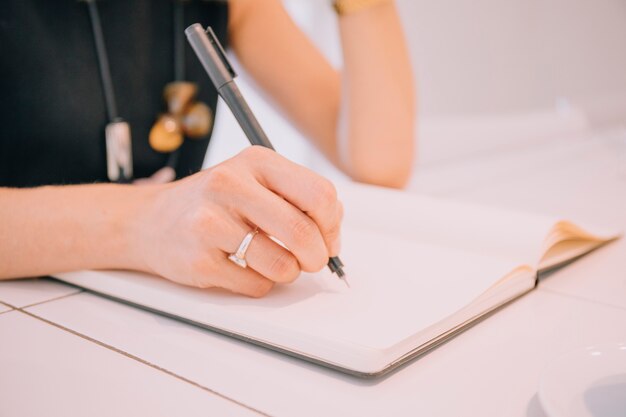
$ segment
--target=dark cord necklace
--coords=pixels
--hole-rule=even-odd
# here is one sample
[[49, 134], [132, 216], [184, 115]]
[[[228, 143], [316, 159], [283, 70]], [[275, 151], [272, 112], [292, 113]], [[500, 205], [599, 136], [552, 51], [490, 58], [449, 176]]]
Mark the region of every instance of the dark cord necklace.
[[[167, 104], [168, 112], [159, 116], [150, 133], [149, 142], [152, 148], [159, 152], [171, 154], [165, 165], [175, 170], [178, 162], [179, 150], [185, 136], [195, 139], [204, 138], [209, 131], [213, 121], [212, 110], [205, 104], [194, 100], [198, 89], [196, 84], [184, 81], [185, 75], [184, 7], [183, 0], [174, 0], [173, 5], [173, 47], [174, 81], [165, 86], [164, 94]], [[133, 180], [133, 167], [130, 125], [119, 116], [114, 91], [108, 56], [105, 45], [102, 27], [96, 0], [84, 0], [88, 7], [107, 115], [108, 122], [105, 128], [107, 175], [111, 182], [128, 183]]]
[[99, 72], [104, 96], [108, 122], [105, 129], [107, 168], [107, 175], [110, 181], [114, 182], [125, 183], [131, 182], [133, 177], [133, 169], [130, 125], [118, 116], [117, 107], [108, 58], [99, 13], [95, 0], [86, 0], [90, 18], [99, 68]]

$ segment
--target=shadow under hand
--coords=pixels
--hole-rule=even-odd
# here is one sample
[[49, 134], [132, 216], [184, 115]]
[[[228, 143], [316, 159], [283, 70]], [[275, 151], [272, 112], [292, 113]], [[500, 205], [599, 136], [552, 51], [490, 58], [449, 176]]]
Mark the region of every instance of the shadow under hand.
[[208, 293], [217, 295], [210, 298], [210, 303], [218, 305], [230, 305], [237, 306], [241, 305], [254, 306], [254, 308], [269, 308], [274, 309], [299, 303], [322, 294], [335, 294], [339, 296], [345, 295], [347, 291], [340, 286], [344, 285], [338, 280], [331, 282], [327, 279], [313, 276], [308, 276], [304, 275], [295, 282], [291, 284], [276, 284], [274, 288], [265, 296], [257, 299], [253, 299], [224, 290], [213, 288], [205, 290]]

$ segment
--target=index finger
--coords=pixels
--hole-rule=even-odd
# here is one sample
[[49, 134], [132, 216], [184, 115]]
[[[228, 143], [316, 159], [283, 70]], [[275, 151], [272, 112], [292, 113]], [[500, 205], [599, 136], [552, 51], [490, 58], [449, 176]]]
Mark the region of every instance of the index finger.
[[253, 164], [264, 164], [253, 171], [257, 176], [257, 181], [267, 188], [271, 190], [308, 215], [317, 225], [323, 237], [330, 256], [336, 256], [339, 252], [339, 240], [342, 212], [335, 187], [330, 181], [308, 169], [289, 160], [268, 149], [259, 147], [257, 152], [266, 153], [265, 158], [253, 158]]

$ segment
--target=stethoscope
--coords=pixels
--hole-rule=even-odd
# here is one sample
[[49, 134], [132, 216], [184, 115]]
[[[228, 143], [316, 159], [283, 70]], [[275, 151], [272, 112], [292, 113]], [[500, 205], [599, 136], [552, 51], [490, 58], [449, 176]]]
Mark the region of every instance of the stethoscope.
[[[170, 154], [165, 166], [175, 169], [178, 163], [179, 151], [185, 137], [192, 139], [201, 139], [207, 135], [213, 123], [213, 112], [206, 104], [195, 100], [198, 90], [198, 85], [184, 80], [185, 73], [184, 8], [184, 0], [175, 0], [173, 5], [174, 51], [174, 72], [175, 80], [164, 87], [164, 98], [167, 105], [167, 112], [159, 115], [149, 134], [149, 144], [155, 151]], [[108, 122], [105, 127], [107, 174], [108, 179], [113, 182], [128, 183], [133, 180], [133, 167], [131, 133], [130, 126], [118, 113], [110, 69], [108, 56], [105, 45], [102, 27], [98, 10], [96, 0], [81, 0], [87, 3], [92, 29]]]

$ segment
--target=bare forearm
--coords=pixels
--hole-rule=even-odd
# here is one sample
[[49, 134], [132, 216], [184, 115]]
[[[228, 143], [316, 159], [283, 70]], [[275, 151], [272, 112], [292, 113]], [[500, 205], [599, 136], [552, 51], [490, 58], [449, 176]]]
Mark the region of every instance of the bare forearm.
[[340, 76], [291, 20], [279, 0], [230, 0], [229, 23], [231, 45], [242, 63], [263, 89], [267, 91], [292, 122], [319, 147], [330, 160], [356, 180], [388, 186], [400, 187], [407, 181], [413, 161], [414, 121], [415, 109], [413, 84], [408, 55], [394, 3], [379, 4], [367, 9], [339, 17], [340, 31], [344, 57], [344, 71]]
[[142, 269], [141, 258], [135, 251], [134, 239], [137, 239], [141, 206], [153, 191], [153, 187], [138, 187], [104, 184], [98, 185], [47, 187], [28, 189], [0, 189], [0, 279], [51, 274], [57, 272], [91, 268], [109, 268]]
[[414, 124], [415, 110], [414, 87], [408, 54], [400, 23], [393, 2], [386, 2], [367, 9], [338, 17], [344, 59], [342, 104], [340, 122], [345, 128], [339, 130], [340, 134], [339, 141], [347, 141], [342, 159], [348, 172], [357, 180], [385, 185], [402, 186], [407, 181], [413, 161], [414, 151]]
[[[329, 181], [265, 148], [253, 146], [214, 167], [168, 184], [139, 186], [97, 185], [12, 189], [0, 188], [0, 278], [34, 276], [81, 269], [128, 269], [148, 272], [181, 284], [204, 288], [216, 286], [254, 297], [264, 296], [276, 283], [289, 283], [296, 279], [301, 271], [314, 272], [324, 268], [329, 257], [338, 255], [340, 226], [343, 211], [334, 187]], [[257, 226], [245, 256], [246, 267], [230, 262], [229, 255], [238, 249], [243, 237], [250, 233], [252, 223]], [[273, 238], [287, 246], [279, 245]]]

